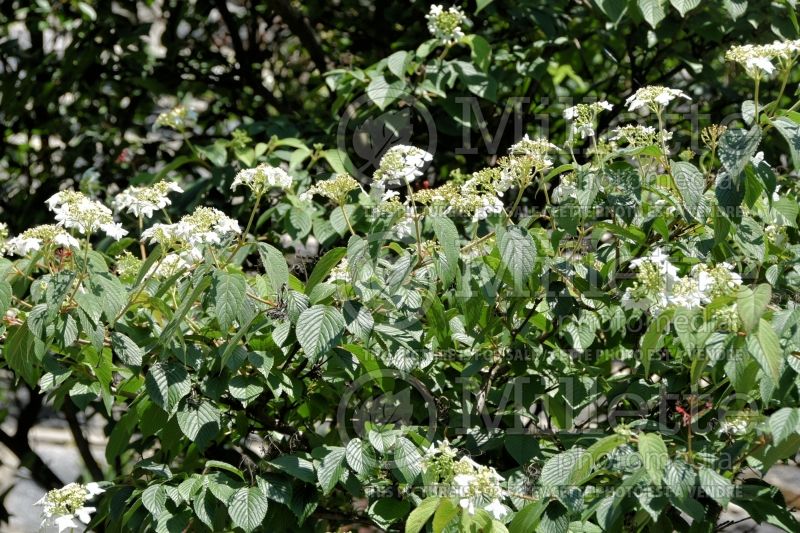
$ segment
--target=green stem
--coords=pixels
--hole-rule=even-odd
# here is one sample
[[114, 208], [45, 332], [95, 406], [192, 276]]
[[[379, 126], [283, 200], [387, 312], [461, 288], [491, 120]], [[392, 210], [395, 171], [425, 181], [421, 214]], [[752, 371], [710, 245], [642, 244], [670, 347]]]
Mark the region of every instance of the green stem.
[[249, 232], [254, 220], [255, 215], [259, 206], [262, 194], [258, 194], [253, 208], [251, 211], [247, 224], [243, 233], [241, 234], [236, 246], [229, 256], [225, 262], [226, 264], [230, 262], [239, 250], [244, 245], [244, 241], [246, 237]]
[[351, 234], [351, 235], [355, 236], [356, 234], [350, 222], [344, 205], [340, 203], [340, 207], [342, 211], [345, 221]]

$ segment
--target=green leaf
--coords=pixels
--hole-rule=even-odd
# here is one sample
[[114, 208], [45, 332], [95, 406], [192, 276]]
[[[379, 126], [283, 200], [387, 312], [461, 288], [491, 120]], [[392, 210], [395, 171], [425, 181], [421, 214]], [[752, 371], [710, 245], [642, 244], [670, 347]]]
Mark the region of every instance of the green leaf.
[[681, 17], [685, 17], [688, 12], [693, 9], [700, 5], [701, 0], [670, 0], [671, 5], [680, 13]]
[[443, 268], [443, 282], [448, 287], [454, 278], [458, 268], [460, 253], [459, 240], [460, 242], [458, 231], [454, 223], [449, 218], [443, 217], [433, 217], [431, 220], [436, 237], [443, 249], [445, 262], [445, 268]]
[[288, 285], [289, 277], [289, 270], [285, 259], [283, 253], [271, 245], [263, 243], [258, 243], [258, 250], [261, 260], [271, 287], [273, 296], [277, 295], [284, 285]]
[[260, 489], [256, 487], [246, 487], [236, 491], [230, 501], [228, 508], [228, 513], [232, 520], [234, 525], [241, 528], [246, 532], [252, 531], [262, 525], [268, 509], [268, 501]]
[[152, 400], [156, 404], [169, 414], [173, 413], [180, 400], [190, 392], [191, 388], [190, 380], [186, 371], [183, 366], [171, 362], [165, 363], [161, 362], [154, 365], [150, 368], [145, 380], [146, 389]]
[[484, 98], [492, 102], [496, 101], [497, 84], [496, 80], [486, 73], [479, 70], [476, 66], [471, 63], [463, 61], [453, 61], [452, 64], [459, 78], [469, 91], [479, 97]]
[[428, 497], [419, 504], [408, 516], [405, 526], [405, 533], [418, 533], [420, 532], [439, 506], [440, 501], [440, 497]]
[[747, 0], [723, 0], [723, 5], [725, 9], [733, 20], [736, 20], [742, 16], [747, 12], [748, 3]]
[[800, 124], [797, 123], [786, 117], [777, 117], [772, 122], [775, 126], [776, 130], [786, 139], [792, 159], [793, 165], [795, 169], [800, 168]]
[[779, 445], [784, 441], [797, 432], [798, 426], [800, 423], [800, 413], [796, 408], [784, 407], [772, 414], [769, 419], [769, 427], [772, 434], [774, 444]]
[[486, 7], [491, 4], [494, 0], [476, 0], [476, 9], [474, 13], [477, 14]]
[[401, 81], [396, 81], [389, 83], [384, 76], [376, 76], [368, 85], [366, 91], [367, 95], [378, 107], [382, 111], [387, 107], [395, 100], [399, 97], [404, 94], [403, 89], [406, 85]]
[[615, 25], [617, 25], [627, 10], [628, 6], [627, 0], [595, 0], [595, 2], [600, 9]]
[[315, 474], [313, 463], [308, 460], [301, 457], [290, 455], [282, 455], [272, 460], [269, 464], [291, 475], [296, 478], [309, 483], [314, 483], [318, 480]]
[[701, 467], [698, 474], [700, 485], [704, 492], [718, 503], [725, 508], [734, 494], [734, 487], [731, 481], [708, 467]]
[[549, 489], [559, 495], [564, 488], [578, 485], [588, 476], [593, 464], [591, 455], [584, 448], [574, 447], [550, 458], [543, 466], [539, 480], [540, 485], [545, 489]]
[[162, 484], [155, 484], [147, 487], [142, 493], [141, 500], [145, 508], [156, 518], [165, 511], [166, 507], [167, 494], [165, 488]]
[[387, 59], [387, 64], [389, 71], [399, 78], [404, 80], [406, 73], [406, 69], [409, 59], [409, 52], [401, 50], [390, 55]]
[[39, 379], [40, 374], [39, 365], [40, 357], [37, 356], [35, 345], [37, 341], [29, 328], [24, 325], [19, 327], [9, 328], [6, 341], [2, 353], [10, 369], [16, 374], [22, 377], [30, 386], [35, 386]]
[[666, 17], [665, 0], [638, 0], [638, 6], [645, 20], [654, 30], [660, 22]]
[[111, 332], [111, 343], [113, 351], [125, 365], [138, 368], [142, 365], [143, 350], [132, 340], [124, 334], [116, 332]]
[[479, 35], [471, 35], [467, 37], [471, 52], [471, 58], [473, 63], [482, 71], [487, 71], [490, 65], [492, 50], [491, 46], [486, 39]]
[[324, 495], [330, 493], [341, 478], [344, 472], [345, 448], [339, 447], [333, 447], [321, 461], [317, 470], [317, 476]]
[[687, 498], [695, 486], [697, 477], [693, 468], [689, 465], [680, 461], [669, 461], [666, 466], [665, 470], [664, 481], [667, 488], [673, 494], [680, 500]]
[[447, 498], [449, 499], [442, 499], [435, 512], [432, 523], [433, 533], [441, 533], [458, 515], [461, 509], [452, 501], [454, 500]]
[[527, 533], [535, 530], [545, 510], [545, 501], [538, 501], [538, 502], [527, 505], [517, 513], [509, 525], [508, 529], [510, 533]]
[[747, 337], [748, 350], [757, 361], [765, 374], [770, 377], [775, 384], [779, 383], [783, 361], [779, 339], [770, 323], [764, 319], [760, 319], [758, 329], [755, 334], [755, 338], [752, 334]]
[[212, 297], [215, 303], [215, 311], [218, 322], [222, 331], [227, 331], [237, 320], [241, 321], [243, 310], [243, 305], [247, 297], [247, 282], [244, 276], [240, 273], [232, 273], [222, 270], [218, 270], [213, 273], [212, 292]]
[[708, 214], [708, 206], [703, 195], [705, 186], [705, 180], [702, 174], [692, 163], [681, 161], [671, 163], [672, 174], [676, 185], [681, 195], [687, 212], [695, 219], [700, 222], [704, 222]]
[[338, 344], [345, 325], [344, 317], [338, 309], [324, 305], [315, 305], [303, 311], [298, 319], [295, 331], [297, 339], [308, 357], [313, 361], [332, 350]]
[[313, 270], [306, 283], [305, 290], [305, 294], [309, 295], [316, 285], [323, 281], [347, 253], [346, 247], [338, 247], [330, 250], [316, 263]]
[[201, 449], [206, 447], [216, 436], [220, 429], [220, 411], [209, 402], [202, 401], [196, 406], [188, 402], [184, 409], [179, 410], [176, 415], [179, 426], [184, 435], [197, 444]]
[[501, 236], [498, 245], [502, 262], [505, 267], [510, 271], [515, 284], [515, 288], [521, 288], [526, 286], [529, 276], [533, 273], [536, 257], [536, 247], [533, 240], [525, 229], [518, 226], [510, 226], [506, 232]]
[[745, 331], [750, 332], [754, 330], [771, 299], [771, 287], [767, 284], [761, 284], [753, 290], [748, 287], [740, 287], [737, 296], [737, 310], [744, 327]]
[[88, 279], [88, 286], [91, 293], [100, 299], [104, 314], [108, 322], [113, 325], [117, 315], [119, 314], [127, 303], [128, 295], [127, 291], [118, 279], [106, 273], [100, 273], [96, 272], [91, 274]]
[[654, 433], [640, 433], [638, 439], [638, 447], [646, 470], [653, 483], [659, 487], [664, 476], [664, 469], [669, 460], [668, 450], [661, 436]]
[[761, 137], [761, 132], [758, 126], [754, 126], [751, 130], [737, 129], [728, 129], [720, 138], [718, 152], [718, 156], [723, 166], [738, 184], [740, 176], [755, 153], [758, 147]]
[[265, 387], [256, 377], [250, 376], [237, 375], [231, 379], [228, 388], [231, 396], [240, 401], [246, 407], [251, 403], [264, 391]]
[[348, 442], [345, 451], [345, 457], [348, 465], [359, 475], [364, 475], [377, 466], [377, 462], [374, 454], [370, 446], [357, 437]]
[[5, 315], [11, 304], [12, 297], [13, 293], [11, 285], [5, 280], [0, 280], [0, 315]]

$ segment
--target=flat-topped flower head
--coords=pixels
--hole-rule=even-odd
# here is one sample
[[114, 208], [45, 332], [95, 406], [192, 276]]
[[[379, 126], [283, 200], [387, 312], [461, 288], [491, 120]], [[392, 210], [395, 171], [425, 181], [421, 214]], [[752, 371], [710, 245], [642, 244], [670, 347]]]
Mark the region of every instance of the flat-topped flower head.
[[168, 198], [169, 192], [175, 192], [180, 193], [184, 192], [182, 188], [173, 182], [162, 181], [149, 186], [133, 186], [126, 189], [114, 198], [114, 206], [120, 211], [126, 211], [137, 217], [151, 218], [155, 211], [162, 209], [171, 204], [171, 200]]
[[573, 133], [580, 133], [582, 138], [591, 137], [595, 135], [594, 126], [597, 114], [605, 110], [613, 110], [613, 105], [604, 100], [591, 103], [581, 103], [565, 109], [563, 114], [566, 119], [572, 122], [572, 129]]
[[633, 111], [645, 107], [656, 113], [665, 107], [671, 102], [677, 98], [682, 98], [688, 100], [692, 99], [681, 90], [660, 86], [647, 86], [639, 89], [626, 100], [626, 105], [629, 111]]
[[428, 29], [432, 36], [436, 39], [447, 45], [452, 45], [462, 39], [465, 35], [462, 27], [469, 27], [471, 23], [462, 10], [455, 6], [446, 9], [441, 5], [432, 5], [429, 12], [426, 16]]
[[178, 131], [182, 131], [187, 128], [190, 124], [191, 119], [193, 119], [193, 113], [186, 107], [182, 105], [178, 105], [168, 111], [159, 114], [155, 122], [156, 126], [167, 127], [174, 129]]
[[422, 176], [425, 167], [432, 159], [432, 155], [426, 151], [416, 147], [407, 145], [396, 145], [387, 150], [383, 156], [373, 178], [378, 185], [402, 185], [413, 182], [417, 178]]
[[266, 164], [262, 164], [254, 168], [241, 170], [236, 176], [230, 188], [235, 189], [242, 185], [250, 188], [253, 193], [257, 195], [261, 195], [274, 188], [285, 190], [291, 187], [292, 183], [292, 179], [287, 172], [280, 168]]
[[726, 60], [740, 64], [750, 78], [757, 79], [771, 75], [777, 70], [773, 61], [777, 61], [782, 69], [787, 67], [800, 50], [800, 40], [790, 40], [788, 41], [776, 41], [770, 44], [756, 45], [751, 44], [735, 45], [728, 50], [725, 55]]
[[617, 127], [611, 132], [611, 138], [620, 143], [624, 143], [628, 145], [632, 148], [640, 148], [653, 145], [657, 143], [658, 136], [658, 132], [654, 127], [630, 124]]
[[142, 232], [142, 239], [160, 244], [165, 248], [188, 252], [193, 258], [198, 259], [202, 257], [202, 252], [200, 248], [204, 245], [216, 245], [220, 244], [229, 237], [240, 234], [242, 230], [236, 220], [232, 219], [217, 209], [208, 207], [199, 207], [192, 214], [183, 216], [178, 222], [171, 224], [156, 224]]
[[55, 225], [41, 225], [29, 229], [17, 236], [7, 241], [6, 248], [8, 252], [21, 256], [25, 256], [35, 251], [51, 248], [69, 248], [76, 249], [80, 247], [80, 243], [62, 227]]
[[338, 205], [345, 204], [349, 193], [360, 188], [359, 182], [347, 174], [340, 174], [328, 180], [318, 182], [307, 190], [299, 195], [299, 198], [304, 201], [311, 201], [314, 195], [320, 195], [334, 202]]
[[42, 527], [49, 525], [56, 525], [59, 532], [81, 528], [80, 523], [87, 524], [91, 523], [91, 515], [96, 511], [95, 507], [86, 506], [87, 502], [95, 496], [105, 492], [97, 483], [91, 483], [84, 485], [76, 483], [71, 483], [61, 488], [50, 491], [34, 505], [42, 506]]
[[101, 203], [90, 199], [80, 192], [67, 190], [56, 193], [47, 200], [48, 208], [55, 213], [55, 218], [62, 227], [77, 229], [80, 234], [90, 234], [102, 229], [109, 237], [118, 240], [129, 233], [122, 228], [121, 224], [114, 222], [112, 210]]

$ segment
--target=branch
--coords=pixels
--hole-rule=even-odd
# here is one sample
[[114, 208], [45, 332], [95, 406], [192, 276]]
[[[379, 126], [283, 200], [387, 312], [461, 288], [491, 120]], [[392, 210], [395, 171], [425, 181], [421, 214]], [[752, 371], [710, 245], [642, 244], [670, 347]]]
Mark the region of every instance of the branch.
[[274, 9], [280, 16], [290, 29], [300, 40], [302, 44], [309, 54], [316, 67], [323, 73], [328, 69], [329, 62], [321, 45], [318, 37], [306, 18], [303, 17], [301, 13], [293, 8], [288, 0], [273, 0], [271, 3]]
[[84, 435], [80, 424], [77, 418], [74, 406], [70, 400], [65, 400], [63, 407], [63, 411], [82, 459], [94, 481], [101, 481], [105, 478], [102, 471], [92, 454], [88, 441]]

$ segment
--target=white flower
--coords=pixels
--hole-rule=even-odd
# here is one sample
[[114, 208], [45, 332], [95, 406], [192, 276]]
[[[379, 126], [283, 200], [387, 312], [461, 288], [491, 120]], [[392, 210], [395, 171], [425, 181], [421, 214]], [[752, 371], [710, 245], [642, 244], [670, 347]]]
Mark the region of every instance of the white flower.
[[563, 114], [566, 119], [574, 122], [572, 128], [574, 133], [580, 133], [582, 138], [591, 137], [595, 136], [594, 126], [597, 115], [600, 111], [613, 109], [613, 105], [606, 101], [600, 101], [587, 104], [583, 103], [565, 109]]
[[481, 197], [481, 204], [475, 211], [473, 215], [472, 220], [476, 222], [480, 220], [484, 220], [493, 214], [503, 213], [504, 207], [503, 201], [494, 196], [485, 195]]
[[375, 182], [381, 185], [402, 185], [413, 182], [416, 178], [422, 176], [424, 168], [432, 159], [432, 155], [424, 150], [416, 147], [405, 145], [396, 145], [385, 152], [373, 177]]
[[507, 507], [501, 503], [497, 498], [484, 508], [495, 520], [501, 520], [507, 515], [509, 511]]
[[76, 518], [85, 525], [91, 522], [91, 514], [95, 512], [97, 508], [84, 505], [87, 501], [106, 491], [96, 483], [90, 483], [86, 485], [71, 483], [59, 489], [51, 490], [34, 505], [42, 506], [42, 526], [51, 523], [58, 527], [59, 532], [79, 528], [80, 524], [75, 520]]
[[677, 98], [683, 98], [690, 101], [692, 99], [682, 91], [661, 86], [647, 86], [639, 89], [625, 101], [629, 111], [633, 111], [640, 108], [645, 107], [657, 113], [660, 108], [666, 107], [671, 101]]
[[111, 237], [117, 240], [128, 233], [120, 225], [114, 223], [112, 210], [99, 202], [90, 199], [80, 192], [74, 191], [60, 191], [49, 198], [47, 202], [49, 209], [55, 213], [55, 218], [60, 226], [77, 229], [80, 234], [89, 234], [101, 229]]
[[23, 256], [46, 247], [71, 248], [76, 249], [80, 247], [80, 242], [61, 227], [53, 225], [41, 225], [29, 229], [18, 236], [9, 240], [5, 245], [8, 251], [17, 255]]
[[289, 189], [292, 185], [292, 179], [287, 172], [280, 168], [271, 166], [267, 164], [261, 164], [255, 168], [241, 170], [236, 176], [230, 188], [235, 189], [241, 185], [245, 185], [252, 190], [254, 194], [259, 195], [263, 194], [272, 188], [276, 188], [284, 190]]
[[151, 186], [133, 186], [126, 189], [114, 198], [114, 204], [118, 211], [126, 210], [137, 217], [151, 218], [156, 210], [160, 210], [171, 204], [168, 194], [171, 192], [183, 193], [183, 189], [175, 183], [165, 181], [161, 181]]
[[336, 281], [347, 281], [350, 279], [349, 272], [349, 266], [347, 258], [343, 258], [331, 271], [328, 277], [327, 281], [331, 282]]
[[448, 45], [452, 45], [465, 36], [462, 26], [468, 26], [471, 24], [469, 20], [461, 9], [455, 6], [450, 7], [446, 10], [440, 5], [432, 5], [429, 12], [426, 16], [429, 32], [437, 39]]
[[391, 199], [399, 197], [399, 193], [398, 191], [390, 190], [386, 190], [381, 196], [381, 201], [384, 202], [390, 201]]

